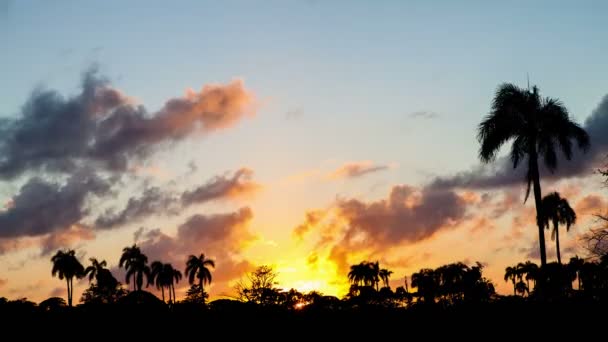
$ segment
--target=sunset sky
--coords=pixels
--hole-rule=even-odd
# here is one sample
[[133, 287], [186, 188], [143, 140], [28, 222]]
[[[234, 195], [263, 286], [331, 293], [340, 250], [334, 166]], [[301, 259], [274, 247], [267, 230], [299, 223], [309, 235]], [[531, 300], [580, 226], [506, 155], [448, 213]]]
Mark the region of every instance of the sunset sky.
[[[186, 256], [203, 252], [216, 261], [210, 293], [215, 298], [232, 295], [235, 282], [257, 265], [272, 265], [279, 273], [279, 286], [340, 296], [346, 293], [348, 265], [374, 259], [394, 272], [390, 283], [395, 287], [417, 270], [457, 261], [481, 263], [501, 294], [512, 288], [503, 281], [504, 267], [528, 259], [538, 262], [538, 240], [533, 199], [523, 204], [524, 184], [522, 170], [513, 170], [502, 158], [483, 168], [478, 159], [477, 125], [489, 111], [495, 88], [504, 81], [527, 87], [527, 73], [544, 95], [559, 98], [591, 137], [592, 150], [570, 162], [562, 161], [556, 174], [541, 173], [543, 192], [559, 191], [574, 207], [580, 220], [562, 239], [562, 259], [585, 254], [577, 238], [594, 225], [593, 215], [608, 208], [608, 192], [594, 170], [605, 163], [608, 152], [608, 26], [605, 19], [608, 3], [601, 1], [513, 1], [509, 2], [465, 1], [90, 1], [0, 1], [0, 202], [0, 297], [39, 300], [65, 293], [64, 282], [51, 277], [50, 256], [61, 248], [74, 248], [85, 266], [90, 256], [105, 260], [123, 283], [125, 274], [116, 267], [123, 247], [137, 243], [150, 260], [170, 262], [184, 271]], [[555, 261], [554, 244], [548, 234], [548, 261]], [[75, 299], [87, 285], [83, 280], [76, 285]], [[180, 298], [188, 286], [183, 280], [176, 289]]]

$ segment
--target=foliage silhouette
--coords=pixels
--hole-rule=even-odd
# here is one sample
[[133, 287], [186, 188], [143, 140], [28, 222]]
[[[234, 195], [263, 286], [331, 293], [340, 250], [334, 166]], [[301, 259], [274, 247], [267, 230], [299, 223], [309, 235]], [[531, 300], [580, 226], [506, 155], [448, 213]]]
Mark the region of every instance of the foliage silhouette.
[[552, 239], [556, 240], [556, 251], [558, 263], [561, 264], [561, 258], [558, 225], [562, 224], [566, 225], [566, 231], [569, 231], [570, 227], [576, 222], [576, 213], [570, 206], [568, 202], [565, 198], [561, 198], [560, 193], [554, 192], [543, 198], [542, 202], [543, 212], [543, 224], [548, 230], [550, 223], [553, 223]]
[[185, 273], [188, 278], [188, 282], [192, 285], [196, 278], [199, 282], [199, 286], [201, 293], [201, 298], [203, 298], [203, 305], [205, 300], [204, 291], [204, 284], [210, 284], [212, 280], [212, 276], [209, 267], [215, 267], [215, 262], [211, 259], [207, 259], [203, 252], [197, 257], [194, 255], [190, 255], [187, 260]]
[[578, 147], [586, 151], [589, 145], [589, 138], [584, 129], [570, 119], [567, 109], [559, 100], [551, 98], [542, 98], [536, 85], [530, 90], [522, 89], [512, 84], [505, 83], [499, 86], [494, 97], [490, 114], [478, 126], [478, 139], [480, 143], [479, 157], [484, 162], [492, 162], [503, 144], [513, 140], [510, 157], [515, 169], [525, 157], [528, 161], [526, 177], [527, 185], [525, 200], [527, 200], [532, 186], [536, 207], [540, 254], [542, 268], [546, 265], [546, 255], [542, 207], [541, 203], [542, 199], [538, 158], [542, 158], [547, 169], [552, 172], [558, 167], [557, 146], [568, 161], [572, 156], [572, 140], [576, 142]]
[[84, 274], [84, 267], [78, 260], [75, 255], [75, 250], [60, 251], [60, 250], [50, 259], [53, 264], [52, 271], [52, 276], [58, 275], [59, 279], [66, 280], [68, 304], [69, 307], [72, 307], [73, 289], [73, 277], [81, 278]]
[[119, 263], [119, 267], [124, 267], [126, 270], [125, 280], [128, 285], [132, 276], [133, 280], [134, 291], [141, 291], [144, 280], [144, 275], [149, 284], [150, 273], [150, 269], [147, 264], [148, 260], [147, 256], [142, 253], [139, 247], [134, 244], [133, 246], [124, 248]]

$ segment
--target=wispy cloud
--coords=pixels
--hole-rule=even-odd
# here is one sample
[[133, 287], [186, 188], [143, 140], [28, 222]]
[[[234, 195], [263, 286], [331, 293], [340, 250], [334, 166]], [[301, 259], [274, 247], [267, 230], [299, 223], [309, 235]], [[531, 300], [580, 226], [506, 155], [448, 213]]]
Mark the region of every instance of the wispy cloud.
[[423, 111], [417, 111], [413, 112], [408, 115], [410, 118], [419, 119], [435, 119], [439, 117], [439, 114], [435, 112], [431, 111], [421, 110]]
[[341, 166], [329, 174], [328, 177], [330, 179], [342, 179], [357, 178], [369, 174], [390, 169], [389, 168], [389, 165], [377, 165], [370, 161], [359, 161], [345, 164]]

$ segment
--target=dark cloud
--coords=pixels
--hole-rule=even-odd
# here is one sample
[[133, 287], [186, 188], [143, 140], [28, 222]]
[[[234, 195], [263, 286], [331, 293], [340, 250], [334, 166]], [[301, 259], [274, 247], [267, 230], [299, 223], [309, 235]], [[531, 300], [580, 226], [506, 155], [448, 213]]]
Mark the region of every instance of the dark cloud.
[[458, 226], [469, 219], [466, 213], [468, 208], [476, 205], [466, 198], [450, 190], [439, 190], [427, 188], [420, 189], [405, 185], [392, 187], [388, 198], [369, 202], [356, 199], [337, 199], [330, 209], [326, 212], [311, 211], [307, 213], [305, 221], [294, 229], [293, 236], [300, 239], [307, 231], [309, 237], [316, 239], [313, 252], [318, 253], [328, 253], [327, 257], [334, 262], [341, 273], [345, 273], [350, 262], [355, 262], [348, 259], [354, 251], [371, 256], [384, 254], [388, 249], [429, 239], [440, 231]]
[[[541, 179], [557, 180], [562, 178], [584, 176], [591, 174], [604, 162], [608, 151], [608, 94], [602, 100], [598, 106], [585, 121], [584, 127], [590, 137], [591, 147], [587, 153], [576, 150], [571, 161], [566, 161], [562, 154], [559, 155], [558, 169], [553, 173], [549, 172], [541, 162]], [[525, 179], [525, 163], [520, 164], [517, 170], [513, 170], [512, 164], [509, 158], [503, 156], [490, 165], [479, 165], [467, 171], [463, 171], [453, 175], [437, 177], [431, 181], [430, 187], [447, 189], [455, 187], [483, 189], [500, 187], [523, 183]]]
[[359, 162], [348, 163], [340, 167], [330, 174], [330, 178], [334, 179], [355, 178], [363, 176], [372, 173], [380, 171], [386, 170], [390, 167], [387, 165], [375, 165], [371, 162], [367, 161], [363, 161]]
[[409, 114], [409, 117], [412, 118], [430, 119], [434, 119], [439, 117], [439, 114], [435, 112], [431, 111], [417, 111]]
[[81, 93], [67, 98], [52, 90], [35, 90], [16, 118], [0, 121], [0, 177], [11, 178], [28, 171], [39, 170], [57, 172], [68, 172], [79, 164], [94, 162], [105, 169], [125, 171], [130, 160], [146, 157], [154, 148], [167, 143], [178, 141], [195, 132], [207, 133], [233, 126], [252, 109], [253, 95], [246, 90], [240, 80], [224, 85], [208, 85], [203, 87], [200, 92], [188, 91], [184, 97], [169, 99], [158, 112], [150, 113], [142, 106], [137, 106], [124, 94], [110, 86], [107, 80], [98, 76], [94, 70], [84, 74]]
[[337, 204], [340, 216], [348, 222], [349, 228], [344, 238], [346, 240], [357, 240], [359, 234], [363, 233], [371, 243], [386, 245], [392, 245], [404, 242], [412, 243], [427, 239], [440, 230], [453, 225], [465, 218], [466, 202], [453, 191], [437, 191], [430, 189], [424, 189], [420, 191], [407, 185], [393, 186], [388, 199], [367, 203], [356, 199], [340, 200]]
[[262, 187], [252, 180], [253, 171], [242, 167], [231, 175], [225, 174], [211, 178], [208, 182], [192, 190], [185, 191], [180, 195], [170, 190], [164, 190], [158, 187], [147, 187], [140, 196], [130, 198], [124, 208], [118, 211], [110, 209], [96, 218], [95, 223], [96, 228], [105, 229], [114, 228], [139, 221], [153, 215], [178, 215], [180, 210], [192, 205], [213, 201], [233, 198], [250, 195]]
[[180, 225], [175, 236], [170, 236], [157, 229], [143, 233], [139, 244], [143, 252], [147, 254], [150, 260], [161, 260], [165, 262], [170, 262], [176, 267], [183, 270], [187, 257], [191, 254], [198, 255], [203, 252], [208, 257], [214, 259], [216, 263], [216, 268], [213, 272], [213, 283], [220, 283], [235, 279], [251, 269], [252, 265], [240, 256], [241, 251], [258, 238], [249, 230], [248, 226], [253, 216], [252, 210], [246, 207], [230, 213], [210, 215], [193, 215]]
[[212, 200], [233, 198], [235, 197], [251, 195], [262, 187], [260, 185], [252, 181], [253, 171], [246, 168], [241, 168], [235, 172], [231, 177], [227, 174], [214, 177], [205, 184], [193, 190], [184, 192], [181, 196], [181, 201], [184, 206], [207, 202]]
[[95, 220], [95, 227], [105, 229], [113, 228], [137, 221], [154, 214], [177, 214], [179, 210], [177, 206], [177, 198], [170, 193], [164, 191], [158, 187], [149, 187], [144, 190], [143, 194], [139, 197], [133, 197], [129, 199], [125, 208], [116, 213], [115, 210], [109, 209]]
[[0, 213], [0, 238], [39, 236], [66, 229], [80, 222], [89, 212], [87, 200], [91, 195], [102, 196], [108, 193], [110, 189], [110, 183], [90, 171], [82, 170], [70, 176], [64, 184], [49, 182], [39, 178], [32, 178], [22, 186], [18, 194], [13, 197], [9, 206], [6, 210]]

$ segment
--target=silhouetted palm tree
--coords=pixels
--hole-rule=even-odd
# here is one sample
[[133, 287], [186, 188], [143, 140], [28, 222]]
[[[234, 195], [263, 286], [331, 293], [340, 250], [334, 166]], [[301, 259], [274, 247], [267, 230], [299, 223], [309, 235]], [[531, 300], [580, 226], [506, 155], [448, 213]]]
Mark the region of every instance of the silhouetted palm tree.
[[570, 260], [568, 266], [571, 270], [576, 275], [578, 282], [578, 290], [582, 290], [582, 285], [581, 272], [583, 269], [585, 262], [585, 260], [577, 256], [570, 258]]
[[552, 172], [556, 169], [558, 162], [556, 149], [560, 149], [568, 161], [572, 157], [572, 140], [576, 141], [579, 148], [586, 150], [589, 145], [589, 138], [584, 129], [570, 119], [568, 111], [559, 100], [550, 98], [542, 98], [536, 86], [529, 90], [522, 89], [512, 84], [505, 83], [499, 86], [494, 97], [491, 112], [480, 124], [478, 128], [478, 139], [481, 144], [479, 155], [482, 162], [489, 162], [494, 160], [501, 146], [513, 139], [510, 156], [515, 169], [523, 159], [527, 157], [527, 187], [525, 201], [529, 196], [530, 188], [533, 187], [537, 216], [541, 262], [541, 267], [546, 266], [546, 255], [544, 233], [542, 221], [541, 204], [542, 199], [538, 158], [542, 157], [548, 170]]
[[536, 264], [530, 261], [526, 261], [525, 263], [519, 263], [516, 268], [517, 268], [517, 272], [520, 276], [520, 278], [524, 275], [525, 275], [526, 285], [528, 287], [528, 291], [530, 288], [530, 280], [534, 281], [533, 282], [534, 288], [535, 286], [537, 277], [538, 277], [539, 268]]
[[548, 228], [551, 221], [553, 224], [552, 239], [555, 239], [556, 243], [556, 251], [558, 263], [561, 264], [561, 257], [559, 239], [559, 232], [558, 227], [560, 223], [566, 225], [566, 231], [569, 231], [570, 227], [576, 222], [576, 214], [565, 198], [561, 198], [560, 193], [554, 192], [543, 198], [542, 202], [543, 210], [543, 225]]
[[84, 267], [78, 260], [75, 255], [75, 250], [62, 251], [60, 250], [50, 259], [53, 264], [52, 271], [52, 276], [58, 275], [59, 279], [66, 279], [67, 289], [68, 305], [72, 308], [73, 288], [73, 278], [75, 277], [79, 278], [83, 276], [84, 271]]
[[373, 287], [374, 285], [377, 291], [379, 288], [379, 284], [380, 280], [379, 273], [380, 269], [378, 261], [372, 263], [368, 263], [368, 280]]
[[522, 297], [526, 294], [529, 293], [529, 289], [526, 283], [521, 280], [520, 281], [516, 283], [515, 288], [516, 293], [519, 293]]
[[[215, 267], [215, 262], [211, 259], [207, 259], [202, 252], [198, 258], [194, 255], [190, 255], [187, 261], [185, 273], [188, 277], [189, 284], [193, 285], [195, 278], [199, 280], [199, 286], [201, 290], [201, 294], [204, 294], [204, 283], [210, 284], [212, 280], [212, 276], [209, 267]], [[204, 303], [204, 296], [203, 298], [203, 305]]]
[[518, 272], [517, 267], [514, 267], [508, 266], [505, 270], [504, 280], [507, 281], [511, 280], [513, 284], [514, 290], [514, 295], [516, 295], [517, 294], [516, 289], [516, 280], [519, 276], [520, 273]]
[[350, 270], [351, 271], [348, 273], [348, 277], [349, 281], [354, 285], [359, 286], [363, 285], [366, 278], [367, 269], [367, 265], [363, 262], [362, 263], [355, 265], [351, 265]]
[[393, 273], [394, 272], [387, 269], [381, 269], [379, 272], [379, 276], [382, 280], [384, 284], [384, 287], [389, 287], [389, 279], [390, 277]]
[[156, 286], [156, 288], [161, 290], [162, 299], [165, 303], [165, 299], [164, 290], [165, 286], [168, 286], [168, 282], [167, 277], [164, 271], [164, 266], [162, 262], [158, 261], [152, 262], [150, 267], [151, 271], [150, 270], [149, 284], [152, 284]]
[[107, 263], [104, 259], [100, 262], [95, 258], [90, 258], [91, 265], [87, 267], [84, 271], [84, 276], [88, 275], [89, 277], [89, 281], [90, 283], [93, 279], [98, 277], [103, 271], [107, 265]]
[[172, 290], [173, 298], [173, 303], [176, 303], [175, 284], [182, 280], [182, 273], [178, 269], [174, 269], [171, 265], [172, 264], [166, 264], [171, 267], [171, 270], [169, 274], [171, 275], [169, 279], [170, 289]]
[[150, 269], [147, 265], [148, 260], [147, 256], [142, 253], [139, 247], [134, 244], [133, 246], [124, 248], [119, 263], [119, 267], [124, 267], [127, 271], [125, 278], [126, 283], [129, 284], [131, 275], [133, 278], [134, 290], [140, 291], [143, 284], [144, 276], [149, 280], [150, 274]]

